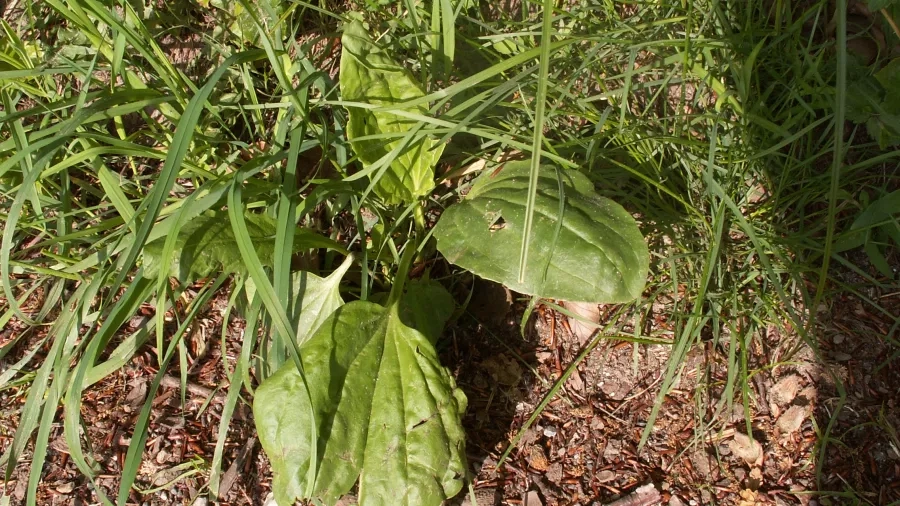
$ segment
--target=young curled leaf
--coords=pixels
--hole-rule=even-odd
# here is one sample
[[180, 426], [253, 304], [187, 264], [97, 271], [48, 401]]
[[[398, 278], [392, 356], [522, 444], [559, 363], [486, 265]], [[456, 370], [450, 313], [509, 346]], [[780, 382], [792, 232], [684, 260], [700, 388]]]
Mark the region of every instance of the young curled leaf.
[[[292, 322], [296, 323], [295, 327], [298, 345], [302, 345], [336, 309], [343, 305], [343, 300], [340, 295], [339, 287], [341, 281], [353, 262], [353, 257], [349, 254], [340, 266], [325, 278], [303, 271], [291, 273], [291, 285], [289, 299], [288, 312]], [[247, 279], [246, 284], [246, 296], [249, 301], [253, 299], [256, 291], [256, 286], [252, 279]]]
[[[410, 203], [427, 194], [434, 188], [434, 170], [444, 146], [428, 135], [417, 133], [408, 142], [404, 137], [417, 125], [417, 121], [399, 116], [390, 111], [377, 111], [348, 106], [349, 121], [346, 133], [353, 149], [366, 169], [406, 142], [400, 153], [380, 175], [374, 187], [374, 192], [388, 204]], [[391, 106], [424, 96], [424, 91], [409, 71], [396, 63], [371, 40], [362, 22], [357, 20], [344, 25], [340, 71], [340, 88], [343, 101], [358, 102], [381, 106]], [[428, 114], [427, 106], [421, 105], [403, 110], [414, 113]], [[377, 177], [378, 170], [371, 177]]]

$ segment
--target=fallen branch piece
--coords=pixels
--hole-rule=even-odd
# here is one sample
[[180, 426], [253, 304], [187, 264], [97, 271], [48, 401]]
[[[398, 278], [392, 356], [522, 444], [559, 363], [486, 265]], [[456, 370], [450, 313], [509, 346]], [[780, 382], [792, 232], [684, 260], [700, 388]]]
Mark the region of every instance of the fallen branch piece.
[[649, 483], [639, 487], [629, 494], [606, 505], [607, 506], [652, 506], [658, 504], [661, 500], [661, 495], [653, 483]]

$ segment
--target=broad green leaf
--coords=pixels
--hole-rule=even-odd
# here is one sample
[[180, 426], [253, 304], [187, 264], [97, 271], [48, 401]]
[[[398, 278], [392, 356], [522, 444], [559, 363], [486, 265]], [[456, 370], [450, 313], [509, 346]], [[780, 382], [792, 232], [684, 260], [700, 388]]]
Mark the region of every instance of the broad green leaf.
[[867, 206], [865, 210], [855, 219], [850, 230], [865, 230], [882, 224], [890, 220], [896, 215], [900, 215], [900, 189], [882, 196]]
[[874, 115], [878, 113], [878, 110], [884, 96], [884, 92], [877, 79], [871, 76], [866, 76], [854, 81], [853, 86], [854, 92], [847, 94], [846, 109], [847, 119], [859, 123], [865, 122]]
[[875, 77], [885, 90], [887, 90], [889, 95], [896, 95], [900, 90], [900, 56], [891, 61], [875, 74]]
[[849, 230], [837, 238], [833, 248], [835, 252], [842, 252], [862, 246], [868, 251], [871, 247], [870, 242], [872, 234], [877, 231], [885, 234], [886, 238], [893, 238], [898, 245], [900, 245], [897, 230], [900, 229], [896, 216], [900, 215], [900, 190], [883, 195], [873, 202], [869, 203], [854, 221]]
[[[325, 279], [304, 271], [292, 272], [292, 278], [289, 311], [288, 315], [292, 322], [296, 322], [296, 332], [298, 345], [302, 345], [338, 307], [344, 303], [340, 295], [339, 286], [344, 275], [352, 264], [353, 256], [347, 256], [344, 262]], [[252, 279], [247, 279], [246, 284], [247, 299], [252, 302], [256, 289], [255, 284]]]
[[400, 302], [400, 317], [405, 324], [418, 330], [430, 339], [432, 343], [436, 343], [447, 322], [455, 310], [455, 303], [451, 294], [439, 283], [435, 281], [425, 281], [415, 280], [407, 283], [407, 288]]
[[563, 214], [560, 218], [560, 200], [557, 168], [543, 165], [539, 175], [533, 227], [526, 274], [523, 283], [518, 280], [518, 259], [523, 237], [529, 174], [529, 162], [507, 163], [500, 171], [483, 175], [475, 184], [464, 200], [446, 210], [435, 229], [439, 250], [447, 260], [484, 278], [499, 282], [516, 291], [541, 297], [572, 301], [608, 303], [629, 301], [639, 297], [645, 285], [649, 261], [648, 248], [634, 219], [618, 204], [595, 193], [592, 183], [582, 174], [569, 170], [561, 171], [565, 196]]
[[[175, 255], [172, 264], [161, 270], [159, 264], [165, 240], [164, 236], [146, 244], [143, 255], [145, 277], [154, 278], [162, 271], [167, 275], [183, 281], [205, 276], [215, 272], [244, 272], [244, 266], [228, 216], [226, 211], [205, 212], [194, 218], [180, 230], [175, 249]], [[246, 217], [247, 227], [261, 261], [267, 266], [273, 263], [275, 232], [275, 220], [265, 215], [247, 212]], [[294, 252], [312, 248], [327, 248], [341, 251], [345, 249], [337, 243], [312, 231], [300, 228], [295, 232]]]
[[[362, 22], [355, 20], [345, 25], [342, 40], [342, 53], [340, 67], [340, 88], [343, 101], [365, 103], [382, 106], [389, 106], [424, 96], [423, 90], [409, 71], [396, 63], [371, 40]], [[428, 194], [434, 187], [434, 170], [444, 146], [431, 137], [427, 136], [413, 140], [391, 163], [374, 186], [375, 193], [389, 204], [408, 203]], [[374, 111], [350, 106], [347, 135], [356, 154], [365, 168], [370, 166], [402, 144], [404, 135], [416, 126], [416, 121], [398, 116], [388, 111]], [[406, 112], [428, 114], [427, 106], [422, 105], [406, 109]], [[379, 135], [383, 137], [366, 139], [360, 137]]]
[[888, 8], [899, 5], [900, 1], [896, 0], [867, 0], [868, 8], [872, 11], [876, 11]]
[[[301, 347], [302, 361], [310, 389], [312, 410], [307, 402], [296, 366], [287, 363], [258, 388], [253, 407], [259, 438], [274, 468], [273, 490], [278, 504], [290, 504], [304, 496], [310, 450], [306, 439], [296, 435], [309, 433], [312, 413], [318, 427], [320, 463], [311, 495], [331, 505], [360, 479], [360, 505], [436, 506], [461, 491], [465, 474], [464, 432], [460, 420], [467, 401], [447, 371], [441, 366], [430, 336], [406, 325], [400, 315], [400, 303], [385, 307], [369, 302], [355, 301], [338, 308]], [[425, 298], [438, 293], [434, 287], [425, 285], [409, 290], [425, 304]], [[418, 313], [420, 305], [407, 306], [415, 322], [430, 316]]]
[[894, 277], [894, 273], [890, 264], [885, 257], [881, 250], [881, 246], [873, 241], [867, 241], [864, 246], [864, 249], [868, 257], [870, 262], [878, 271], [883, 276], [888, 279], [892, 279]]
[[[226, 28], [239, 39], [255, 42], [259, 40], [259, 33], [253, 18], [254, 14], [264, 21], [271, 21], [275, 24], [284, 13], [285, 2], [266, 0], [257, 1], [252, 4], [259, 9], [254, 13], [249, 12], [238, 1], [230, 0], [204, 0], [205, 7], [211, 6], [222, 11], [223, 14], [229, 17], [231, 22]], [[269, 17], [274, 14], [274, 18]], [[216, 28], [221, 29], [221, 25]]]
[[890, 146], [900, 143], [900, 115], [890, 114], [882, 113], [872, 117], [866, 122], [867, 131], [870, 136], [877, 141], [881, 149], [886, 149]]

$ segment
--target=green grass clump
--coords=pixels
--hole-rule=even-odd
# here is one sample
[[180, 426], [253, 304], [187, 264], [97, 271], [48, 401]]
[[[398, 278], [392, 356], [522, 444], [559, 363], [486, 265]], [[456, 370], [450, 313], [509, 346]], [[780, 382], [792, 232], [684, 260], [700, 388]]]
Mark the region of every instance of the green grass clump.
[[[18, 7], [0, 26], [0, 185], [3, 231], [0, 246], [0, 281], [6, 303], [0, 322], [16, 319], [35, 329], [36, 342], [19, 335], [0, 349], [1, 359], [18, 346], [31, 347], [8, 373], [0, 373], [0, 388], [22, 387], [27, 393], [14, 440], [0, 460], [8, 477], [33, 441], [27, 499], [34, 505], [52, 426], [62, 421], [72, 461], [89, 478], [100, 469], [84, 446], [80, 408], [83, 391], [124, 366], [143, 345], [154, 344], [160, 369], [135, 426], [115, 501], [122, 504], [131, 495], [146, 437], [152, 396], [164, 374], [186, 355], [183, 337], [218, 289], [231, 289], [227, 315], [238, 305], [247, 279], [253, 279], [260, 296], [241, 310], [249, 329], [264, 328], [259, 338], [249, 331], [233, 373], [210, 473], [210, 490], [217, 492], [225, 435], [242, 386], [250, 387], [250, 370], [259, 381], [292, 357], [288, 294], [298, 223], [358, 254], [361, 267], [347, 276], [346, 294], [364, 299], [390, 285], [400, 249], [408, 242], [429, 238], [420, 216], [454, 201], [456, 193], [443, 191], [407, 208], [387, 205], [375, 196], [348, 143], [346, 109], [337, 83], [335, 54], [346, 11], [326, 2], [177, 2], [166, 11], [86, 0], [52, 0]], [[654, 257], [646, 296], [629, 308], [638, 338], [650, 328], [645, 318], [656, 300], [678, 294], [667, 317], [673, 324], [672, 355], [653, 414], [654, 418], [689, 349], [708, 337], [729, 351], [728, 377], [717, 413], [729, 413], [732, 400], [748, 397], [752, 342], [770, 325], [815, 347], [813, 309], [829, 294], [829, 262], [849, 263], [833, 245], [860, 235], [850, 227], [867, 206], [861, 194], [881, 196], [897, 189], [897, 171], [878, 174], [878, 168], [896, 166], [900, 153], [868, 139], [863, 127], [846, 127], [846, 9], [830, 10], [830, 2], [617, 2], [588, 0], [565, 6], [524, 2], [516, 8], [477, 5], [461, 0], [427, 4], [402, 1], [381, 7], [363, 4], [371, 33], [426, 86], [421, 129], [448, 143], [437, 172], [447, 173], [480, 159], [494, 160], [517, 151], [587, 173], [600, 191], [638, 216]], [[151, 243], [166, 266], [176, 253], [175, 239], [192, 221], [211, 214], [228, 220], [238, 248], [239, 265], [170, 284], [165, 276], [145, 277], [143, 254]], [[252, 233], [252, 215], [265, 215], [273, 227], [270, 250], [262, 255]], [[146, 303], [157, 313], [132, 334], [121, 335], [123, 325]], [[170, 41], [196, 41], [176, 62]], [[890, 211], [863, 228], [897, 224]], [[163, 324], [166, 313], [176, 314], [175, 330]], [[322, 271], [338, 267], [327, 253]], [[782, 360], [798, 347], [792, 341]]]

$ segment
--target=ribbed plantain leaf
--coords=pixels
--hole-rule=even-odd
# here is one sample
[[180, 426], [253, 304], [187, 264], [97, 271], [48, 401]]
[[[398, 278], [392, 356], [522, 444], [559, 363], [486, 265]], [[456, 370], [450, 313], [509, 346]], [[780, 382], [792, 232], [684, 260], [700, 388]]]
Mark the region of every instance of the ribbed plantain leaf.
[[[373, 43], [361, 21], [352, 21], [344, 26], [340, 72], [340, 88], [343, 101], [389, 106], [424, 96], [423, 90], [410, 72], [396, 63]], [[390, 164], [380, 177], [374, 188], [375, 193], [389, 204], [408, 203], [428, 194], [434, 187], [434, 169], [444, 147], [430, 136], [418, 136]], [[404, 141], [403, 136], [416, 126], [417, 122], [386, 111], [375, 111], [349, 106], [348, 137], [355, 152], [364, 166], [368, 167], [389, 153]], [[423, 104], [406, 111], [427, 115], [428, 110]], [[388, 135], [392, 138], [361, 139], [363, 136]]]
[[[529, 183], [529, 162], [510, 162], [499, 171], [483, 175], [475, 184], [464, 200], [445, 211], [435, 229], [439, 250], [447, 260], [484, 278], [501, 283], [515, 291], [540, 297], [583, 302], [609, 303], [629, 301], [639, 297], [645, 285], [649, 261], [648, 248], [634, 219], [618, 204], [595, 193], [592, 183], [582, 174], [573, 170], [560, 171], [565, 197], [562, 216], [560, 216], [560, 195], [556, 166], [542, 166], [539, 175], [534, 221], [526, 275], [521, 283], [518, 278], [518, 258], [523, 239], [527, 194]], [[560, 220], [558, 237], [554, 240]]]

